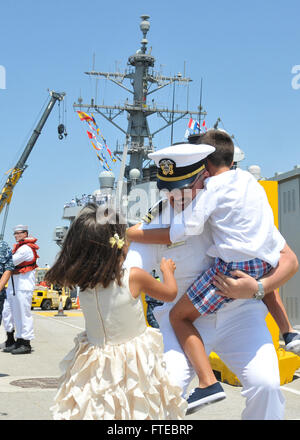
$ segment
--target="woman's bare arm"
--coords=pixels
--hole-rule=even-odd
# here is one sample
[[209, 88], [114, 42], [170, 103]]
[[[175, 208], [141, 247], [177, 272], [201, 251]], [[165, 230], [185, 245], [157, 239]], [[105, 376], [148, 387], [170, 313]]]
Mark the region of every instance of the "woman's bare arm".
[[143, 292], [156, 299], [160, 300], [164, 302], [172, 302], [176, 298], [177, 292], [177, 284], [174, 276], [174, 272], [176, 268], [175, 263], [170, 259], [166, 260], [164, 257], [161, 262], [160, 268], [163, 275], [163, 282], [160, 282], [157, 280], [147, 272], [137, 267], [132, 267], [130, 271], [129, 279], [129, 283], [130, 291], [133, 297], [136, 298]]

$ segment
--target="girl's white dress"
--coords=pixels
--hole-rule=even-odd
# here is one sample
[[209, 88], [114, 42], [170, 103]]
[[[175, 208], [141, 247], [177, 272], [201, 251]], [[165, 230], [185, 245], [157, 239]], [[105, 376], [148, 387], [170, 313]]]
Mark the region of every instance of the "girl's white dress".
[[112, 281], [107, 288], [97, 287], [80, 293], [80, 304], [85, 317], [86, 329], [75, 338], [75, 346], [60, 364], [63, 374], [60, 379], [60, 385], [55, 398], [55, 405], [51, 407], [54, 419], [71, 419], [134, 420], [161, 420], [165, 419], [178, 420], [184, 417], [187, 405], [186, 401], [181, 397], [182, 389], [170, 382], [163, 358], [163, 341], [160, 331], [146, 325], [141, 297], [134, 299], [130, 292], [128, 282], [129, 272], [125, 269], [121, 287]]

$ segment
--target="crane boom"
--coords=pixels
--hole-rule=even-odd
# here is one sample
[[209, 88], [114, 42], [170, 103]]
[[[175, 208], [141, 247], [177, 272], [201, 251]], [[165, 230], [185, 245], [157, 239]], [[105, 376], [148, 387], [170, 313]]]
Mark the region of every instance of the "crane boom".
[[[38, 138], [41, 133], [41, 131], [57, 100], [62, 101], [66, 93], [58, 93], [50, 90], [50, 95], [51, 97], [47, 106], [43, 113], [28, 142], [22, 154], [14, 168], [11, 169], [4, 185], [0, 194], [0, 215], [4, 207], [8, 209], [13, 193], [14, 188], [21, 177], [23, 173], [27, 166], [26, 162]], [[5, 226], [7, 215], [6, 213], [2, 230], [0, 235], [0, 239], [3, 238]]]

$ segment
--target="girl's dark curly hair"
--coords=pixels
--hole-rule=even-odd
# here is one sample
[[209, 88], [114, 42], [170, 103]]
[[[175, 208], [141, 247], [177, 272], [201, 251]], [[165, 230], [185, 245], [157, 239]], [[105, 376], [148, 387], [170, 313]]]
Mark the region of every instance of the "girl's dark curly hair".
[[81, 290], [94, 287], [99, 284], [106, 288], [111, 281], [115, 280], [120, 286], [123, 273], [122, 266], [125, 256], [125, 245], [120, 250], [116, 245], [112, 247], [109, 241], [116, 233], [121, 239], [125, 239], [126, 225], [117, 213], [109, 208], [102, 208], [92, 203], [85, 206], [80, 212], [71, 225], [69, 230], [64, 240], [62, 248], [54, 264], [45, 277], [45, 281], [54, 284], [71, 288], [79, 286]]

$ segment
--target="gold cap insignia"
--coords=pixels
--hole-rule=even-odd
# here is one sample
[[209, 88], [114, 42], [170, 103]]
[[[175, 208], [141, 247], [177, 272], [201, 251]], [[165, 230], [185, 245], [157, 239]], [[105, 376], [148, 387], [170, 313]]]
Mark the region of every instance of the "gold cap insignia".
[[174, 161], [170, 159], [162, 159], [161, 161], [160, 159], [159, 165], [163, 175], [166, 176], [170, 176], [174, 174], [174, 169], [176, 165]]

